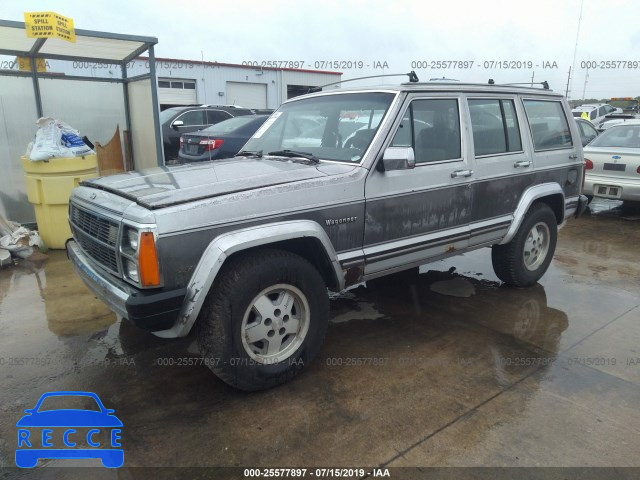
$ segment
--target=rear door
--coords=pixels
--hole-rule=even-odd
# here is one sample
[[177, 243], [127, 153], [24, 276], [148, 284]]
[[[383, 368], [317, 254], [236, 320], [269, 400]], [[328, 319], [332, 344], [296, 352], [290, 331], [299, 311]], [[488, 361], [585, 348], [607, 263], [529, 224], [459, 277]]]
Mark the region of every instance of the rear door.
[[566, 105], [561, 98], [541, 97], [523, 97], [522, 101], [531, 134], [535, 174], [533, 178], [535, 184], [553, 182], [557, 183], [563, 188], [565, 197], [577, 196], [580, 192], [580, 180], [582, 176], [582, 147], [577, 125], [571, 118]]
[[470, 181], [473, 176], [468, 147], [461, 121], [462, 95], [449, 93], [429, 94], [414, 93], [407, 96], [400, 114], [384, 147], [413, 147], [417, 166], [413, 169], [380, 172], [374, 168], [370, 172], [365, 188], [366, 204], [364, 248], [366, 262], [365, 275], [375, 274], [399, 266], [424, 263], [428, 260], [464, 248], [468, 245], [468, 226], [470, 215]]
[[475, 175], [471, 186], [472, 200], [470, 227], [470, 245], [479, 245], [501, 238], [505, 235], [512, 220], [512, 216], [523, 193], [533, 182], [534, 165], [531, 159], [531, 145], [523, 141], [522, 132], [528, 129], [522, 107], [516, 95], [502, 94], [470, 94], [465, 97], [473, 141], [472, 150], [475, 161]]

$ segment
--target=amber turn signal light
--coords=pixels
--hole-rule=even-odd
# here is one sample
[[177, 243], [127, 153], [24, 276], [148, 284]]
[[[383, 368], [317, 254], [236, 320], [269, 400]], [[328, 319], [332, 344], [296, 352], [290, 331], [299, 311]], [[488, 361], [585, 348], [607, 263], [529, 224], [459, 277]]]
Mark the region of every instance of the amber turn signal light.
[[160, 279], [159, 268], [155, 244], [154, 235], [152, 232], [142, 232], [140, 237], [139, 246], [139, 251], [138, 260], [140, 276], [140, 284], [145, 287], [160, 286]]

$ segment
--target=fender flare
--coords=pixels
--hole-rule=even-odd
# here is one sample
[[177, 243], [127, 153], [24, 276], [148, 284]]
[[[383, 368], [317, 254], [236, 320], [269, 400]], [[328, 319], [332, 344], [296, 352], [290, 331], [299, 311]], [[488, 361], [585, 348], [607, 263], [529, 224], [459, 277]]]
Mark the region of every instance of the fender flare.
[[504, 238], [498, 243], [502, 245], [510, 242], [517, 232], [528, 210], [535, 200], [546, 196], [558, 194], [562, 195], [563, 203], [562, 201], [563, 215], [564, 213], [564, 192], [558, 183], [551, 182], [536, 185], [528, 188], [523, 194], [514, 213], [514, 218]]
[[164, 338], [173, 338], [186, 336], [193, 326], [199, 314], [205, 299], [219, 271], [227, 258], [235, 253], [255, 247], [267, 245], [280, 241], [308, 237], [314, 238], [320, 241], [333, 267], [339, 289], [344, 289], [344, 280], [341, 267], [334, 248], [327, 234], [317, 222], [306, 220], [291, 221], [266, 224], [233, 231], [218, 236], [206, 248], [188, 283], [185, 298], [176, 323], [170, 329], [153, 332], [156, 336]]

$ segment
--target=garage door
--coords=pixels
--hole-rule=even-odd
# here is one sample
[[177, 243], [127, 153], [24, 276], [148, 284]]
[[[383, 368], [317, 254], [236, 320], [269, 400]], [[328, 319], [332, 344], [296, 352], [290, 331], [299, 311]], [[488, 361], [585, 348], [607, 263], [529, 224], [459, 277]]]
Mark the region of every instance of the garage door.
[[160, 78], [158, 81], [158, 87], [159, 103], [162, 105], [184, 105], [197, 104], [196, 85], [195, 80], [184, 80], [166, 79]]
[[232, 105], [237, 105], [248, 108], [267, 108], [267, 84], [252, 83], [226, 82], [227, 92], [227, 104]]

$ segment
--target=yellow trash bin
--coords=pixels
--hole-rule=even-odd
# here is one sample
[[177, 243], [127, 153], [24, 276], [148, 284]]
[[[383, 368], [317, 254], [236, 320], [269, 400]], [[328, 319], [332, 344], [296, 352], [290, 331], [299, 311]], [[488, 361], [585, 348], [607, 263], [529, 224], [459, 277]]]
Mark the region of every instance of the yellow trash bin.
[[68, 223], [68, 205], [71, 192], [81, 181], [97, 177], [97, 155], [93, 154], [81, 157], [65, 158], [53, 158], [48, 161], [31, 162], [27, 157], [21, 157], [21, 163], [25, 173], [26, 190], [29, 202], [34, 205], [39, 234], [47, 248], [56, 249], [64, 249], [66, 240], [72, 236]]

